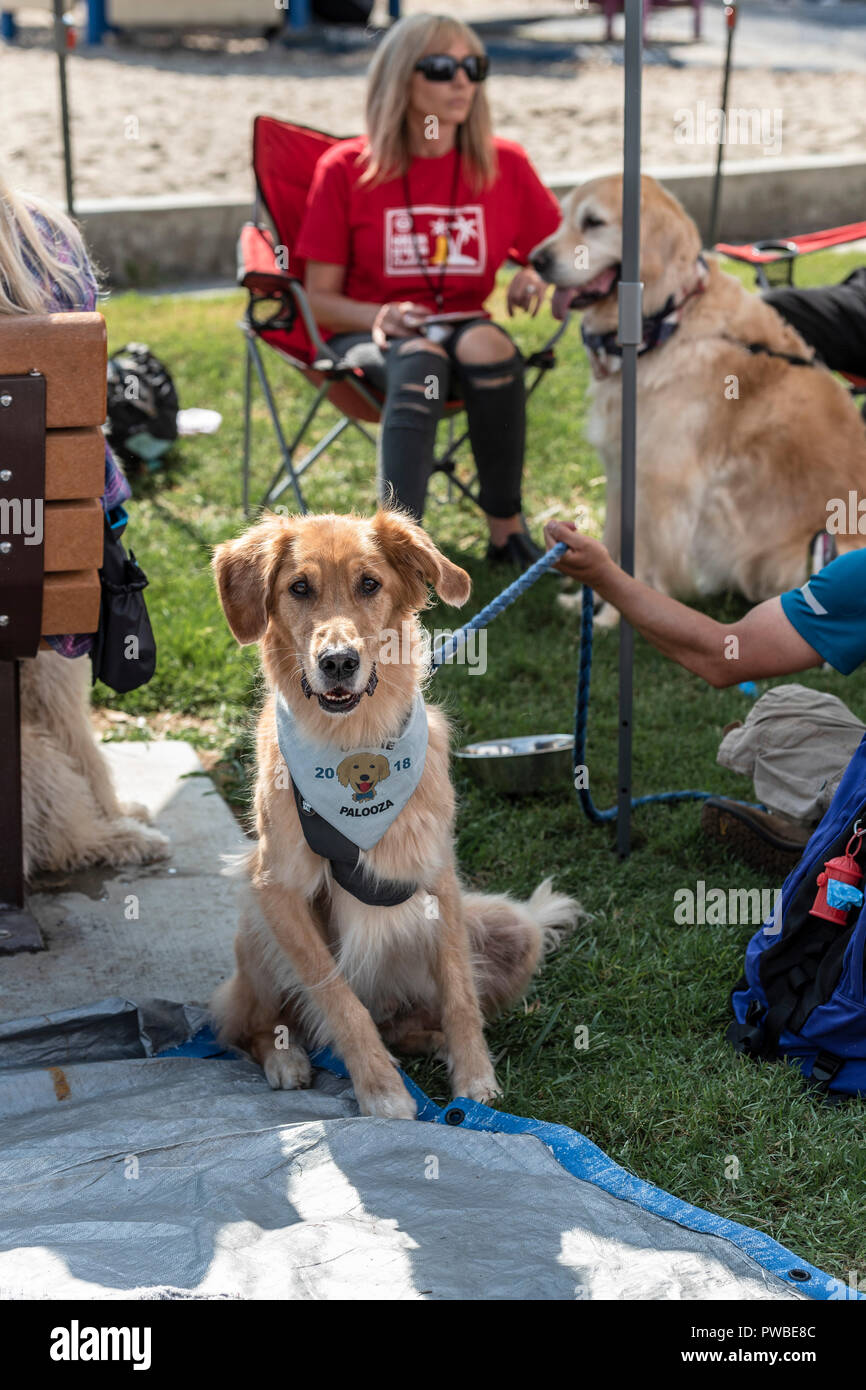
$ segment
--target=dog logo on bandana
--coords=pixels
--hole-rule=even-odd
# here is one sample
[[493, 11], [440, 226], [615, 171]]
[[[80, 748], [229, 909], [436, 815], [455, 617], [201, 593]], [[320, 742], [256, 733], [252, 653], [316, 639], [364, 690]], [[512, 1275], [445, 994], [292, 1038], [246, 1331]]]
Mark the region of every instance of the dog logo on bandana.
[[383, 755], [364, 752], [351, 754], [342, 760], [337, 767], [337, 777], [341, 785], [352, 789], [352, 799], [356, 802], [372, 801], [375, 797], [377, 784], [390, 776], [389, 760]]
[[319, 817], [346, 836], [359, 849], [368, 850], [377, 844], [411, 798], [418, 785], [425, 765], [428, 737], [427, 713], [422, 693], [417, 691], [411, 708], [400, 730], [370, 747], [357, 749], [337, 730], [330, 740], [314, 740], [306, 729], [300, 729], [284, 697], [278, 693], [276, 701], [276, 727], [278, 746], [295, 790]]

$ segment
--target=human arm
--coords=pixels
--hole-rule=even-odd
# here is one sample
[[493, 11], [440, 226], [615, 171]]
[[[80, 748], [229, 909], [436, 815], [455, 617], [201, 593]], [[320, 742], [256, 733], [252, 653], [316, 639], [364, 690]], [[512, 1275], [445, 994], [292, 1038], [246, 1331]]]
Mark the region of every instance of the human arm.
[[305, 287], [313, 316], [319, 325], [334, 333], [357, 332], [370, 332], [380, 347], [390, 338], [412, 336], [429, 312], [425, 307], [406, 300], [380, 305], [353, 300], [342, 293], [345, 271], [345, 266], [311, 261], [307, 263]]
[[798, 632], [785, 615], [779, 597], [760, 603], [735, 624], [723, 624], [627, 575], [611, 558], [601, 541], [582, 535], [572, 523], [551, 520], [544, 530], [548, 547], [564, 540], [570, 550], [556, 568], [590, 587], [622, 614], [626, 621], [663, 654], [720, 689], [743, 681], [784, 675], [820, 666], [823, 658]]

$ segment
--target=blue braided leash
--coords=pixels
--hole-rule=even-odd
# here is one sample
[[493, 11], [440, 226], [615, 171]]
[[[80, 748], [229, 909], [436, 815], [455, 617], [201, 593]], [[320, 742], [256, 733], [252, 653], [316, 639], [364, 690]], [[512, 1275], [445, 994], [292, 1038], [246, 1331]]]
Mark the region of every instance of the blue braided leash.
[[[588, 819], [596, 825], [616, 820], [618, 812], [617, 805], [601, 811], [595, 806], [588, 786], [578, 786], [578, 773], [584, 770], [588, 720], [592, 658], [594, 596], [591, 587], [584, 585], [582, 591], [582, 607], [580, 653], [575, 712], [574, 757], [575, 784], [581, 806]], [[561, 541], [537, 561], [471, 619], [444, 641], [433, 654], [431, 665], [434, 671], [453, 656], [465, 642], [468, 632], [485, 627], [523, 594], [567, 552], [568, 547]], [[685, 790], [645, 795], [631, 800], [632, 808], [648, 804], [708, 799], [713, 793], [694, 790]]]
[[467, 633], [487, 626], [488, 622], [497, 617], [523, 594], [567, 552], [568, 546], [561, 541], [536, 561], [512, 583], [489, 603], [476, 615], [445, 640], [433, 654], [432, 667], [434, 671], [451, 658], [465, 642]]

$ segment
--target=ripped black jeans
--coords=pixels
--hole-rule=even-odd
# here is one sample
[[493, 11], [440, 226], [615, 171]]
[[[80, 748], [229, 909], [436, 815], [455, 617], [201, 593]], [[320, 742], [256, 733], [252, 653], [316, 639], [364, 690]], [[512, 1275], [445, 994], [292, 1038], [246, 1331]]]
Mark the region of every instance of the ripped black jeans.
[[[507, 518], [520, 513], [526, 426], [526, 405], [522, 357], [516, 346], [507, 360], [481, 365], [459, 362], [455, 351], [461, 335], [474, 323], [490, 321], [482, 319], [460, 323], [446, 340], [431, 347], [425, 338], [391, 340], [384, 352], [377, 347], [368, 333], [346, 333], [333, 336], [327, 345], [343, 360], [362, 368], [372, 387], [386, 394], [378, 448], [379, 496], [384, 501], [392, 500], [421, 520], [433, 464], [437, 425], [449, 398], [464, 400], [468, 431], [479, 479], [479, 503], [491, 517]], [[508, 338], [498, 325], [491, 325]]]

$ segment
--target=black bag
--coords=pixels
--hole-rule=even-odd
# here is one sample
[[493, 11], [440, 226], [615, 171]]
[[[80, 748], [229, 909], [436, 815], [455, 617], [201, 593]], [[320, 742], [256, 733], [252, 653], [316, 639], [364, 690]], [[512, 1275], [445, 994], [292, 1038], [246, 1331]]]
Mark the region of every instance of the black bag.
[[109, 359], [107, 379], [108, 401], [108, 419], [107, 436], [110, 444], [127, 463], [144, 461], [153, 467], [177, 438], [178, 397], [172, 378], [163, 363], [153, 355], [145, 344], [130, 343]]
[[91, 655], [94, 684], [97, 678], [118, 693], [126, 693], [144, 685], [153, 677], [156, 664], [156, 646], [143, 594], [148, 581], [131, 550], [128, 556], [120, 540], [124, 524], [111, 526], [111, 515], [105, 515], [103, 566], [99, 571], [102, 591], [98, 629], [94, 639]]

